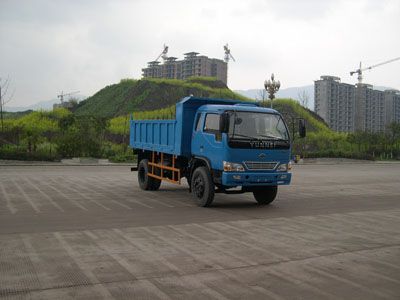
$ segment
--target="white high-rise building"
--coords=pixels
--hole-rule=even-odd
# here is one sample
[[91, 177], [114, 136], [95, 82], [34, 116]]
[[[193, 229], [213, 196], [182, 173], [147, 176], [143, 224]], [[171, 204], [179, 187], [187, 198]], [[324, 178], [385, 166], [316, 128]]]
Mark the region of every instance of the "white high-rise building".
[[374, 90], [371, 85], [365, 84], [352, 85], [340, 82], [340, 78], [333, 76], [321, 76], [320, 80], [315, 81], [314, 90], [315, 88], [315, 112], [324, 119], [331, 129], [336, 131], [349, 132], [360, 131], [377, 132], [384, 131], [389, 123], [396, 122], [400, 123], [400, 92], [395, 90], [390, 90], [384, 91]]

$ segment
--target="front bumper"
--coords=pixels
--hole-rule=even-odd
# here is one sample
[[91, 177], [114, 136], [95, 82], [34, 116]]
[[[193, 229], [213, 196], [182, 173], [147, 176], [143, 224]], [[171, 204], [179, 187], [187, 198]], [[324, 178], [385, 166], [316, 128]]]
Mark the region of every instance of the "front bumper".
[[259, 186], [272, 185], [270, 186], [277, 185], [286, 185], [290, 184], [292, 174], [287, 172], [260, 173], [250, 172], [222, 172], [221, 182], [223, 186], [231, 187], [240, 186]]

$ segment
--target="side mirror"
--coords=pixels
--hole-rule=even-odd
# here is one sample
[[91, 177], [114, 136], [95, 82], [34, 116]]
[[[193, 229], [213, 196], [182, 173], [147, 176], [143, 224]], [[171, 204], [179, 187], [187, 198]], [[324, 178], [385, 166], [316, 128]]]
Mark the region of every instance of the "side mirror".
[[225, 113], [221, 114], [220, 119], [219, 128], [221, 133], [227, 133], [229, 129], [229, 114], [227, 112], [223, 112]]
[[299, 119], [299, 125], [298, 123], [299, 127], [298, 128], [299, 136], [302, 138], [306, 137], [306, 128], [305, 119]]

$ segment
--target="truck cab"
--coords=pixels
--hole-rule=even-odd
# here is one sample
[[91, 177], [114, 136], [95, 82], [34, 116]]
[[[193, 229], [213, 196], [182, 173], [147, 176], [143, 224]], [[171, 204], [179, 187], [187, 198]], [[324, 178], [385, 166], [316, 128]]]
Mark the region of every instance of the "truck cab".
[[213, 180], [218, 190], [225, 192], [237, 187], [241, 187], [241, 192], [248, 191], [256, 192], [259, 203], [271, 201], [276, 197], [277, 185], [289, 184], [291, 179], [290, 166], [290, 158], [291, 144], [288, 129], [281, 115], [275, 110], [260, 107], [250, 104], [236, 104], [234, 105], [205, 105], [200, 107], [196, 113], [191, 144], [192, 152], [195, 157], [206, 160], [211, 171]]

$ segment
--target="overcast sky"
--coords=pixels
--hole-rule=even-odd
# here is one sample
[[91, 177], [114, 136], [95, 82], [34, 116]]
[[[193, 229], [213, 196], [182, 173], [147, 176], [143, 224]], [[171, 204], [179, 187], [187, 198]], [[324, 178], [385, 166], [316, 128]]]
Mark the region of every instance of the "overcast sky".
[[[0, 77], [11, 76], [15, 94], [10, 106], [21, 106], [52, 99], [61, 91], [79, 91], [88, 97], [105, 86], [117, 82], [122, 78], [141, 78], [141, 68], [158, 56], [164, 43], [169, 46], [169, 55], [182, 58], [184, 53], [194, 50], [210, 57], [223, 58], [223, 45], [228, 42], [236, 61], [229, 64], [228, 84], [231, 89], [262, 88], [264, 80], [273, 72], [284, 88], [311, 84], [323, 74], [340, 76], [343, 82], [356, 83], [356, 77], [350, 77], [349, 71], [357, 68], [360, 61], [366, 66], [374, 64], [400, 56], [400, 0], [362, 0], [342, 1], [326, 0], [280, 1], [254, 0], [241, 1], [229, 0], [181, 1], [177, 0], [161, 1], [143, 0], [115, 1], [32, 0], [28, 1], [10, 0], [0, 0]], [[400, 89], [400, 60], [364, 73], [366, 83]]]

